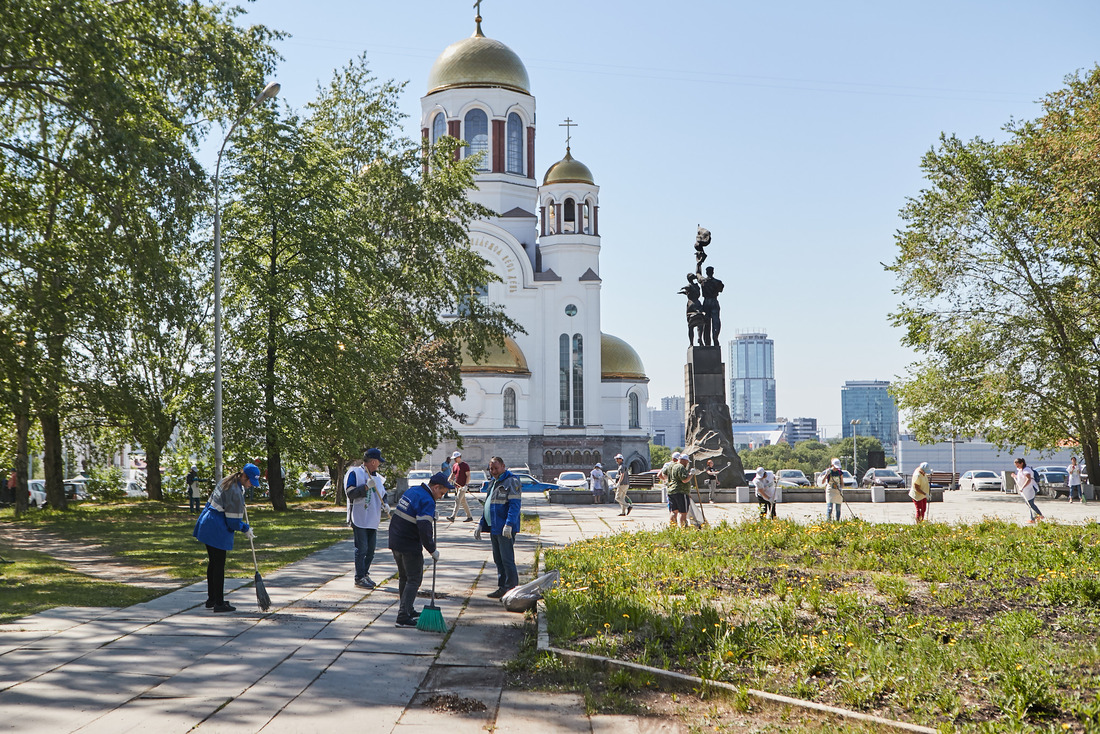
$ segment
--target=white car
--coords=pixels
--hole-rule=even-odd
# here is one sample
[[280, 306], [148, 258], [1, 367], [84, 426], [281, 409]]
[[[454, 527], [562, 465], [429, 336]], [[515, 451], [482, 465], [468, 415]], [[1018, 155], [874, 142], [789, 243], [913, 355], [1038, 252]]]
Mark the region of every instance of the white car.
[[47, 504], [45, 486], [44, 480], [28, 480], [28, 505], [31, 507], [45, 507]]
[[126, 497], [135, 498], [147, 498], [148, 494], [142, 485], [136, 481], [131, 480], [125, 482], [123, 485], [123, 490]]
[[[844, 486], [846, 488], [857, 488], [857, 481], [848, 470], [842, 470]], [[824, 472], [816, 472], [814, 483], [818, 486], [824, 486]], [[746, 477], [751, 479], [751, 475]]]
[[974, 491], [988, 490], [997, 491], [1003, 491], [1003, 484], [1000, 475], [990, 470], [971, 470], [964, 473], [959, 479], [959, 488]]
[[570, 472], [562, 472], [554, 482], [560, 489], [581, 490], [588, 489], [588, 480], [586, 476], [583, 472], [574, 471]]
[[422, 484], [426, 484], [433, 474], [430, 470], [410, 470], [407, 476], [407, 481], [409, 488], [421, 485]]

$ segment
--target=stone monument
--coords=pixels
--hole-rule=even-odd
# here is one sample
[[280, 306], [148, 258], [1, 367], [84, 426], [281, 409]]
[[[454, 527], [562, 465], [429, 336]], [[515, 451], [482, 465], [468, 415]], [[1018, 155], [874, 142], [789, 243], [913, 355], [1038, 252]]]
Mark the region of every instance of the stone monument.
[[[712, 242], [710, 232], [699, 226], [696, 242], [696, 273], [688, 275], [688, 285], [680, 290], [688, 299], [687, 310], [689, 345], [685, 370], [685, 451], [691, 458], [692, 468], [702, 471], [708, 459], [713, 459], [715, 468], [719, 471], [717, 487], [722, 488], [746, 486], [743, 463], [733, 447], [731, 417], [726, 395], [726, 373], [718, 337], [720, 330], [718, 296], [723, 290], [723, 283], [714, 276], [714, 267], [708, 267], [704, 276], [701, 265], [708, 258], [704, 248]], [[699, 295], [706, 296], [700, 304]]]

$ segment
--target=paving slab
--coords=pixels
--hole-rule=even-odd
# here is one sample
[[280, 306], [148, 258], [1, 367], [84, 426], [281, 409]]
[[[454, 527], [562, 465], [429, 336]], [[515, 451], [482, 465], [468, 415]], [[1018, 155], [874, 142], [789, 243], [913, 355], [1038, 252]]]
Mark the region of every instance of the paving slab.
[[688, 728], [678, 721], [659, 718], [627, 715], [592, 715], [590, 721], [592, 734], [686, 734]]
[[125, 705], [107, 712], [75, 730], [81, 734], [126, 734], [130, 732], [149, 732], [152, 728], [159, 734], [187, 734], [195, 725], [197, 717], [211, 714], [226, 702], [224, 698], [147, 699], [139, 697], [128, 701]]
[[541, 734], [574, 734], [591, 731], [589, 719], [585, 713], [583, 697], [577, 694], [506, 690], [501, 695], [499, 711], [496, 719], [495, 734], [530, 734], [535, 731]]

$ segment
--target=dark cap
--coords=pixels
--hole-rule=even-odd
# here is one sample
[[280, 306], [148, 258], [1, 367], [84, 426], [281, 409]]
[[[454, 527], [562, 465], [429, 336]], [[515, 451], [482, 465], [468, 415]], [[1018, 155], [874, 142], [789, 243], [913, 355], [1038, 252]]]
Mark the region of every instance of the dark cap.
[[363, 458], [364, 461], [375, 459], [382, 463], [385, 463], [385, 460], [382, 456], [380, 449], [376, 448], [370, 448], [364, 453]]
[[436, 485], [440, 485], [445, 487], [448, 489], [454, 489], [454, 486], [447, 480], [449, 479], [448, 475], [442, 472], [437, 472], [429, 479], [428, 484], [429, 486]]

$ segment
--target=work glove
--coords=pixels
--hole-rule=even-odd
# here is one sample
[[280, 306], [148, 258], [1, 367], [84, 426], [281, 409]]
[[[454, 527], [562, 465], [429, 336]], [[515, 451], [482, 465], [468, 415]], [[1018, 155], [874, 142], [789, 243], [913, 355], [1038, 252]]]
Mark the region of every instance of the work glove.
[[482, 529], [479, 525], [474, 532], [474, 539], [480, 541], [482, 536]]
[[509, 525], [505, 525], [502, 530], [502, 535], [510, 539], [513, 537], [513, 528]]
[[433, 561], [438, 561], [440, 554], [438, 550], [438, 549], [431, 553], [431, 558], [432, 556]]
[[253, 531], [250, 526], [244, 533], [245, 537], [250, 540], [254, 540], [255, 536]]

